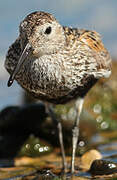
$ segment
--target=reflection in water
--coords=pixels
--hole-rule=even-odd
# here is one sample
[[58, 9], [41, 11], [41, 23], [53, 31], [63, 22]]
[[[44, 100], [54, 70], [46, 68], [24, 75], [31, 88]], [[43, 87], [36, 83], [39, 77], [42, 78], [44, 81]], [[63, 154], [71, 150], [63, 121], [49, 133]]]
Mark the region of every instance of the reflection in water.
[[99, 123], [101, 123], [103, 119], [103, 118], [100, 114], [98, 117], [97, 115], [96, 121]]
[[101, 109], [102, 109], [100, 104], [95, 104], [93, 109], [94, 113], [98, 114], [101, 113]]
[[108, 128], [109, 127], [109, 123], [108, 123], [105, 121], [101, 123], [101, 129], [103, 129], [103, 130]]

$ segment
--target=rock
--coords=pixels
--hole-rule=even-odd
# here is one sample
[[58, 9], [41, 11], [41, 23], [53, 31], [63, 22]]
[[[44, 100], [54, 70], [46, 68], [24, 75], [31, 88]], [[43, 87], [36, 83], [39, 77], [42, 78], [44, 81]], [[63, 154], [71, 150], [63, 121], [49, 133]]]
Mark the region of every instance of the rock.
[[41, 103], [37, 104], [33, 104], [22, 106], [23, 107], [17, 106], [10, 106], [5, 108], [1, 111], [0, 112], [0, 158], [12, 158], [17, 155], [17, 153], [22, 145], [26, 141], [30, 134], [34, 134], [37, 136], [41, 136], [42, 126], [40, 126], [44, 123], [47, 116], [47, 114], [45, 111], [45, 106]]
[[89, 169], [93, 161], [97, 159], [101, 159], [102, 157], [101, 153], [98, 151], [94, 149], [93, 149], [89, 151], [84, 154], [81, 158], [81, 167], [86, 170], [90, 170]]
[[110, 161], [102, 160], [97, 160], [93, 161], [93, 162], [91, 166], [89, 171], [91, 174], [96, 176], [97, 175], [107, 175], [115, 173], [117, 173], [117, 163], [115, 163]]

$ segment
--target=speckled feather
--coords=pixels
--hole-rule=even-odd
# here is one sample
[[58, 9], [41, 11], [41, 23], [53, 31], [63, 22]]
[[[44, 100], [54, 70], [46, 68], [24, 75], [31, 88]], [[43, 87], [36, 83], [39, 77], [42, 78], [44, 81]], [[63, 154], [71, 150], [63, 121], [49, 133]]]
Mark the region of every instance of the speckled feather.
[[[25, 47], [28, 42], [30, 43], [33, 49], [29, 57], [25, 61], [23, 65], [18, 73], [15, 78], [21, 86], [25, 89], [35, 97], [39, 99], [57, 104], [61, 103], [65, 103], [69, 101], [78, 97], [84, 97], [91, 87], [96, 83], [99, 78], [104, 77], [108, 77], [111, 73], [111, 59], [109, 54], [107, 50], [105, 49], [103, 44], [98, 33], [94, 31], [90, 31], [82, 29], [72, 28], [66, 27], [62, 27], [52, 15], [48, 13], [42, 12], [34, 12], [26, 17], [20, 24], [20, 35], [16, 40], [10, 47], [7, 54], [5, 62], [5, 66], [8, 72], [11, 74], [16, 66], [21, 55]], [[44, 34], [45, 30], [48, 26], [52, 26], [52, 32], [49, 36]]]

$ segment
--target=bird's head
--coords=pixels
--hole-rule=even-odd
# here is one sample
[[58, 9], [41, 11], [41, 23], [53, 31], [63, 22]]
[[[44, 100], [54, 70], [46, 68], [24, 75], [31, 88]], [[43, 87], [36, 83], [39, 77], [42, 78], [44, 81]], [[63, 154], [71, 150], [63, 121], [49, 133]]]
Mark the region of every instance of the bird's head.
[[8, 84], [8, 86], [11, 86], [16, 75], [19, 71], [22, 66], [22, 65], [26, 59], [30, 56], [37, 58], [38, 58], [44, 55], [49, 55], [57, 52], [64, 47], [65, 43], [65, 38], [64, 31], [62, 27], [51, 14], [43, 12], [35, 12], [30, 14], [21, 22], [19, 30], [20, 32], [20, 41], [21, 45], [22, 53], [16, 67], [13, 72], [9, 79]]
[[24, 46], [21, 48], [25, 49], [23, 48], [29, 43], [32, 49], [32, 54], [37, 57], [39, 57], [43, 55], [55, 53], [60, 50], [61, 47], [62, 49], [65, 43], [65, 39], [64, 32], [62, 27], [51, 14], [43, 12], [35, 12], [31, 14], [30, 14], [21, 22], [20, 27], [21, 46]]

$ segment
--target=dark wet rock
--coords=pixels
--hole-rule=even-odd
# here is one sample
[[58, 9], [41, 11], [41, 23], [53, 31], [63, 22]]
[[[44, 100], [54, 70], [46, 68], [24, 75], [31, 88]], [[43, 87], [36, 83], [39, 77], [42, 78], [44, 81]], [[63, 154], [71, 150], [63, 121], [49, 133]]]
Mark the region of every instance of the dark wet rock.
[[113, 162], [104, 160], [97, 160], [93, 161], [93, 162], [91, 166], [89, 171], [91, 174], [96, 176], [97, 175], [107, 175], [115, 173], [117, 173], [117, 164]]
[[41, 124], [44, 123], [45, 120], [47, 116], [47, 114], [45, 111], [45, 106], [41, 103], [37, 104], [32, 104], [25, 106], [21, 107], [15, 106], [11, 106], [4, 109], [0, 112], [0, 158], [11, 158], [16, 156], [20, 148], [24, 143], [29, 136], [31, 134], [35, 134], [35, 136], [38, 136], [38, 134], [41, 134], [41, 128], [42, 128]]
[[28, 134], [30, 132], [35, 132], [39, 127], [38, 125], [42, 123], [47, 116], [46, 111], [45, 113], [45, 108], [44, 104], [40, 103], [38, 104], [32, 104], [20, 107], [16, 106], [13, 106], [7, 107], [0, 112], [0, 133], [4, 134], [21, 133], [21, 130], [23, 134]]

